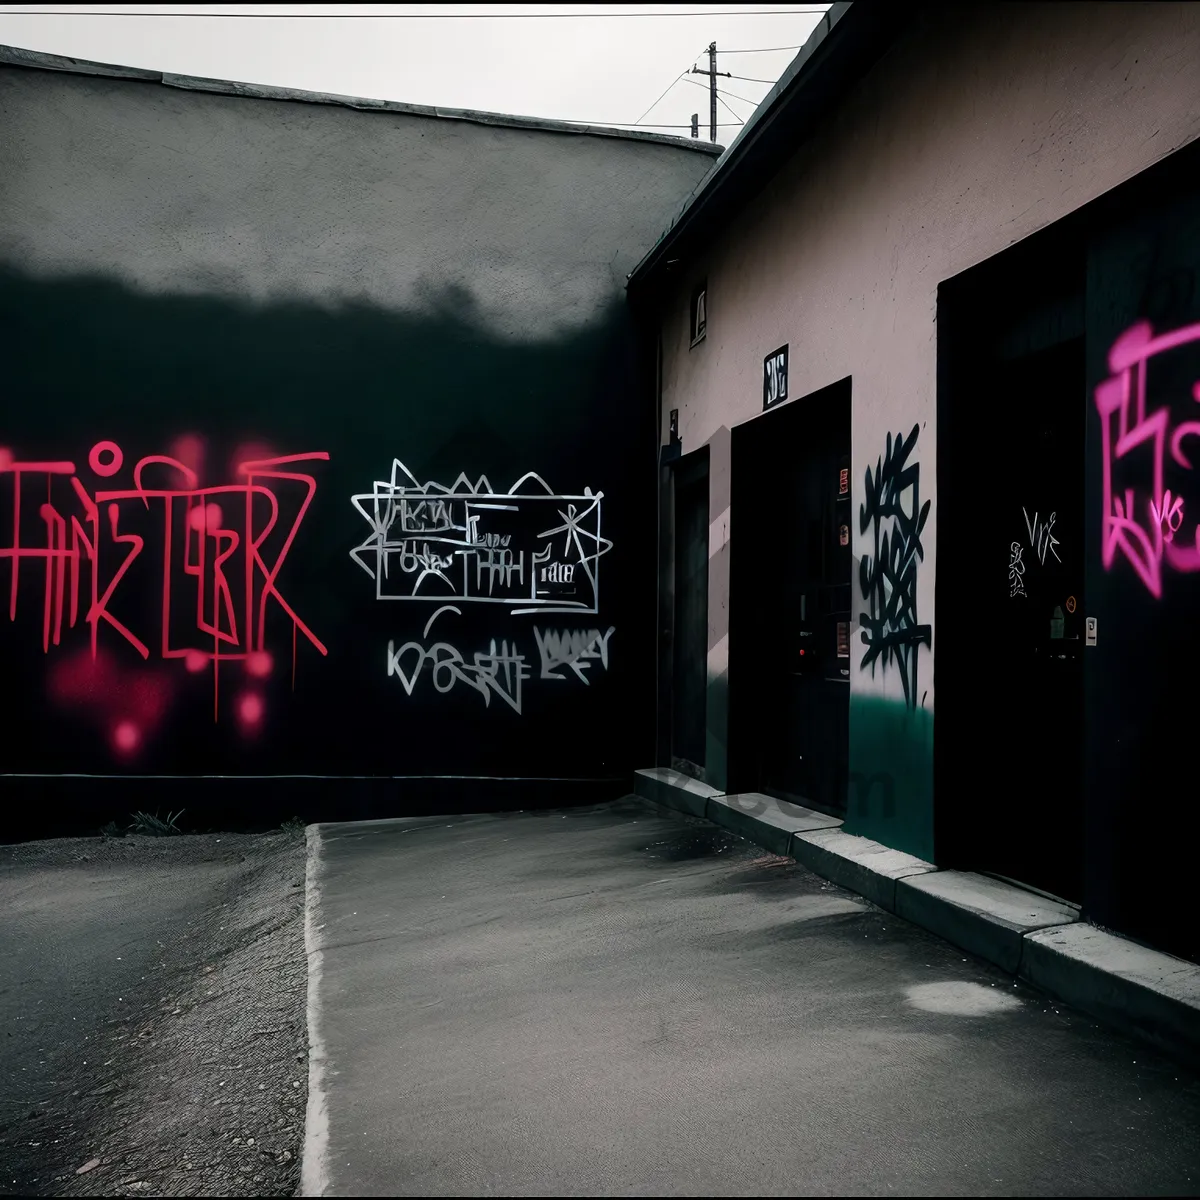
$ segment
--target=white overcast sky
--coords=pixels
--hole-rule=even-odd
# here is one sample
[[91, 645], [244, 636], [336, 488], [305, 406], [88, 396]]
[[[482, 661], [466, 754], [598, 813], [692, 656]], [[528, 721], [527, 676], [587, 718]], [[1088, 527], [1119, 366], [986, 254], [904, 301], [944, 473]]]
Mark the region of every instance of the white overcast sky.
[[[631, 5], [432, 4], [26, 5], [0, 3], [0, 43], [45, 52], [167, 72], [413, 103], [615, 125], [638, 123], [648, 130], [687, 136], [691, 113], [699, 113], [701, 136], [707, 138], [709, 114], [707, 79], [689, 73], [693, 65], [707, 69], [707, 44], [718, 42], [718, 69], [743, 78], [719, 80], [726, 106], [718, 105], [718, 141], [727, 145], [815, 27], [828, 4], [653, 4]], [[231, 14], [270, 14], [253, 18]]]

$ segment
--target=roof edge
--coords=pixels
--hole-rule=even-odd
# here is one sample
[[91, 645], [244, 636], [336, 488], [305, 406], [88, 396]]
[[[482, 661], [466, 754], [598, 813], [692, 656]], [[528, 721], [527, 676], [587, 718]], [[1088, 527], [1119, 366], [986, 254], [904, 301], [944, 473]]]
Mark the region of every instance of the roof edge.
[[790, 92], [812, 60], [815, 53], [852, 6], [849, 0], [839, 0], [824, 13], [809, 37], [780, 77], [709, 171], [694, 188], [658, 239], [628, 275], [627, 289], [639, 285], [649, 276], [675, 240], [677, 234], [695, 209], [734, 169], [741, 154], [759, 132], [769, 124], [786, 93]]
[[597, 136], [647, 142], [717, 156], [724, 153], [724, 147], [694, 139], [577, 122], [373, 99], [153, 71], [57, 55], [0, 44], [0, 64], [35, 69], [152, 83], [183, 90], [235, 96], [244, 98], [332, 105], [366, 111], [463, 121], [478, 124], [548, 132]]
[[33, 68], [98, 76], [132, 79], [150, 82], [161, 82], [161, 73], [142, 69], [72, 58], [0, 44], [0, 64], [22, 66]]

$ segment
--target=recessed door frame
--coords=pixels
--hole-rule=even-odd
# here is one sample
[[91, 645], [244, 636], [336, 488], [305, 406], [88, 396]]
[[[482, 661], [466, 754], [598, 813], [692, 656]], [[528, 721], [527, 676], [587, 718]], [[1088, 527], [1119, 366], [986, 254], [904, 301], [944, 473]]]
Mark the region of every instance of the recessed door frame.
[[[763, 511], [764, 469], [760, 462], [764, 446], [780, 438], [804, 445], [806, 429], [818, 429], [821, 445], [839, 442], [835, 406], [844, 417], [844, 454], [850, 455], [851, 379], [847, 377], [824, 388], [773, 407], [732, 429], [731, 460], [729, 647], [729, 792], [764, 791], [838, 814], [844, 811], [849, 769], [848, 724], [850, 682], [846, 680], [813, 679], [828, 684], [822, 702], [842, 706], [843, 745], [831, 751], [836, 759], [817, 768], [831, 767], [836, 778], [833, 799], [780, 792], [768, 784], [764, 739], [788, 736], [787, 720], [781, 730], [764, 717], [764, 625], [786, 630], [809, 621], [818, 628], [818, 587], [805, 594], [812, 613], [771, 611], [760, 582], [772, 559], [788, 553], [789, 539], [798, 539], [801, 531], [788, 528], [781, 515]], [[845, 581], [846, 593], [852, 596], [850, 571]], [[819, 494], [823, 483], [819, 478], [814, 486]], [[837, 663], [835, 637], [832, 658]], [[804, 511], [810, 521], [817, 516]]]
[[[980, 515], [1019, 502], [1007, 485], [1004, 462], [1024, 461], [1028, 432], [992, 386], [998, 372], [1078, 348], [1078, 379], [1061, 398], [1061, 420], [1077, 434], [1064, 474], [1079, 484], [1069, 503], [1079, 505], [1078, 553], [1083, 556], [1086, 531], [1084, 495], [1086, 381], [1084, 368], [1086, 248], [1081, 224], [1067, 220], [1047, 229], [938, 287], [937, 441], [938, 569], [935, 587], [935, 682], [937, 706], [934, 746], [934, 854], [939, 866], [1003, 873], [989, 860], [988, 831], [996, 821], [1014, 822], [1013, 806], [1019, 804], [1021, 772], [998, 761], [980, 762], [981, 728], [1016, 721], [1008, 710], [992, 712], [1000, 673], [1019, 669], [1000, 648], [1004, 631], [990, 620], [994, 587], [1008, 588], [1003, 562], [986, 584], [982, 558], [1010, 549], [984, 543]], [[1078, 722], [1070, 724], [1069, 742], [1056, 750], [1079, 787], [1081, 809], [1073, 836], [1061, 831], [1062, 879], [1081, 900], [1084, 837], [1082, 799], [1084, 749], [1083, 696], [1080, 679]], [[1009, 771], [1012, 804], [1000, 803], [1000, 780]], [[1021, 547], [1020, 568], [1025, 571], [1030, 552]]]
[[706, 758], [707, 703], [708, 597], [709, 447], [703, 446], [671, 462], [669, 469], [669, 520], [664, 522], [671, 549], [663, 558], [671, 600], [663, 605], [664, 629], [669, 628], [662, 662], [667, 682], [665, 711], [660, 711], [660, 727], [665, 726], [666, 764], [702, 777]]

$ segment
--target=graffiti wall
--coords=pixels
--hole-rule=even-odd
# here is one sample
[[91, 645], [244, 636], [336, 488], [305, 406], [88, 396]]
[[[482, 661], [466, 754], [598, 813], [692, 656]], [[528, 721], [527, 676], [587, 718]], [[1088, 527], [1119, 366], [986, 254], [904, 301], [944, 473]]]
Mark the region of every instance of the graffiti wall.
[[1196, 616], [1200, 609], [1200, 298], [1200, 197], [1183, 164], [1169, 183], [1143, 189], [1093, 244], [1088, 263], [1089, 381], [1087, 512], [1089, 645], [1085, 652], [1087, 733], [1085, 775], [1091, 813], [1088, 866], [1095, 919], [1200, 961], [1200, 949], [1184, 888], [1190, 873], [1184, 843], [1161, 835], [1186, 819], [1188, 774], [1180, 756], [1195, 728], [1195, 709], [1187, 688], [1200, 663]]
[[[953, 868], [991, 871], [1079, 900], [1073, 884], [1040, 883], [1020, 843], [1058, 841], [1034, 866], [1071, 855], [1063, 877], [1089, 873], [1082, 895], [1107, 897], [1094, 911], [1113, 928], [1166, 886], [1144, 866], [1161, 860], [1183, 794], [1172, 772], [1194, 722], [1194, 707], [1177, 696], [1195, 654], [1196, 558], [1197, 366], [1196, 111], [1161, 65], [1200, 46], [1200, 28], [1189, 6], [1038, 5], [1015, 38], [1008, 6], [960, 6], [909, 32], [862, 74], [843, 73], [832, 120], [813, 122], [803, 71], [756, 136], [759, 148], [777, 136], [775, 155], [732, 147], [704, 199], [682, 212], [630, 283], [654, 312], [662, 334], [660, 444], [690, 451], [761, 420], [764, 402], [782, 411], [841, 378], [853, 381], [849, 529], [854, 559], [847, 666], [850, 672], [847, 829]], [[728, 727], [738, 726], [739, 646], [723, 634], [738, 618], [719, 570], [710, 572], [710, 678], [729, 681]], [[736, 563], [760, 514], [713, 495], [712, 538]], [[803, 529], [783, 523], [764, 577], [803, 539]], [[702, 282], [707, 300], [705, 338], [695, 340], [689, 300]], [[781, 346], [788, 346], [787, 400], [767, 367]], [[1048, 75], [1025, 52], [1032, 37], [1058, 69]], [[1190, 153], [1168, 189], [1153, 172]], [[768, 610], [781, 627], [805, 618], [780, 606]], [[707, 712], [719, 726], [725, 714], [712, 691]], [[1147, 176], [1135, 202], [1115, 196]], [[1177, 858], [1171, 881], [1192, 874]], [[731, 737], [730, 779], [740, 752]], [[1171, 911], [1191, 911], [1178, 892]]]
[[[616, 629], [546, 628], [546, 620], [600, 614], [600, 557], [614, 545], [600, 533], [602, 492], [560, 497], [535, 472], [528, 472], [507, 489], [497, 493], [484, 475], [473, 483], [461, 474], [451, 487], [434, 482], [420, 484], [397, 458], [387, 482], [377, 481], [372, 492], [352, 497], [353, 504], [373, 532], [350, 555], [375, 583], [375, 600], [437, 604], [421, 635], [429, 640], [434, 623], [444, 613], [462, 617], [464, 607], [496, 605], [482, 611], [509, 616], [537, 616], [544, 624], [531, 627], [539, 663], [538, 680], [565, 681], [564, 669], [585, 686], [592, 666], [607, 673], [609, 641]], [[443, 695], [459, 684], [478, 692], [486, 706], [495, 697], [521, 715], [523, 681], [531, 678], [527, 639], [522, 650], [514, 636], [466, 658], [451, 641], [387, 643], [387, 676], [397, 678], [410, 698], [425, 668], [434, 689]]]
[[[654, 519], [653, 412], [637, 382], [638, 348], [619, 285], [711, 156], [656, 140], [589, 137], [278, 98], [271, 102], [95, 76], [0, 66], [6, 172], [0, 187], [0, 322], [6, 347], [0, 429], [0, 661], [10, 702], [0, 734], [0, 767], [9, 790], [71, 779], [164, 780], [157, 803], [172, 803], [185, 778], [259, 780], [238, 801], [252, 806], [312, 779], [452, 778], [606, 780], [619, 791], [652, 749], [653, 725]], [[471, 211], [486, 190], [488, 214]]]
[[1192, 460], [1200, 430], [1200, 384], [1190, 378], [1200, 373], [1200, 321], [1158, 333], [1150, 320], [1139, 320], [1113, 342], [1107, 355], [1110, 374], [1095, 387], [1094, 398], [1100, 426], [1100, 469], [1101, 563], [1107, 574], [1121, 567], [1132, 570], [1152, 600], [1162, 602], [1168, 576], [1200, 572], [1200, 525], [1193, 514]]
[[[116, 441], [98, 440], [80, 461], [23, 459], [0, 447], [0, 475], [6, 485], [1, 518], [7, 536], [0, 557], [7, 560], [9, 643], [40, 643], [47, 707], [42, 718], [85, 723], [99, 733], [114, 761], [132, 766], [167, 734], [173, 706], [189, 675], [201, 677], [211, 694], [213, 723], [221, 723], [223, 696], [227, 720], [244, 738], [258, 735], [268, 726], [266, 693], [277, 670], [289, 670], [294, 690], [300, 649], [327, 658], [329, 650], [282, 593], [286, 561], [317, 491], [317, 477], [307, 472], [329, 458], [326, 452], [274, 455], [264, 446], [247, 446], [235, 451], [231, 482], [206, 484], [205, 442], [189, 434], [175, 441], [169, 454], [147, 454], [129, 464]], [[291, 624], [291, 638], [269, 641], [268, 615], [272, 634], [283, 620]]]
[[[654, 595], [629, 583], [654, 534], [637, 518], [652, 503], [653, 459], [641, 464], [625, 440], [636, 413], [621, 427], [597, 410], [558, 424], [559, 380], [535, 344], [513, 355], [454, 320], [384, 319], [373, 336], [335, 313], [224, 311], [224, 303], [147, 299], [111, 283], [38, 281], [0, 271], [0, 312], [15, 335], [7, 386], [35, 398], [25, 411], [9, 410], [0, 461], [0, 571], [4, 574], [0, 645], [15, 709], [4, 723], [4, 760], [20, 773], [155, 774], [603, 776], [650, 730], [635, 683], [644, 672]], [[379, 403], [380, 416], [344, 425], [327, 406], [351, 351], [372, 374], [365, 389], [383, 401], [401, 374], [414, 394], [434, 397], [437, 416], [412, 419], [403, 402]], [[567, 356], [603, 383], [594, 395], [618, 393], [631, 353], [618, 312], [570, 341]], [[475, 398], [437, 383], [437, 359], [471, 354], [509, 359]], [[149, 334], [169, 366], [131, 388], [140, 342]], [[280, 368], [307, 377], [278, 396], [268, 382]], [[168, 406], [159, 397], [176, 369], [188, 380]], [[242, 332], [231, 344], [219, 331], [231, 320]], [[44, 377], [47, 357], [72, 364]], [[381, 448], [403, 444], [408, 465]], [[530, 457], [552, 466], [523, 470]]]
[[857, 525], [858, 571], [855, 579], [859, 651], [850, 704], [850, 764], [846, 828], [932, 860], [932, 741], [931, 664], [932, 626], [928, 609], [923, 620], [920, 614], [920, 573], [926, 568], [926, 527], [931, 512], [932, 474], [926, 465], [923, 489], [921, 423], [907, 430], [888, 431], [862, 473]]
[[896, 672], [906, 708], [917, 708], [918, 652], [931, 644], [931, 626], [917, 621], [917, 571], [925, 556], [920, 536], [928, 517], [931, 500], [921, 503], [920, 466], [914, 453], [920, 428], [914, 425], [907, 437], [887, 434], [885, 454], [865, 473], [864, 499], [859, 508], [859, 532], [872, 540], [860, 560], [859, 588], [867, 610], [860, 614], [861, 640], [865, 648], [859, 668]]

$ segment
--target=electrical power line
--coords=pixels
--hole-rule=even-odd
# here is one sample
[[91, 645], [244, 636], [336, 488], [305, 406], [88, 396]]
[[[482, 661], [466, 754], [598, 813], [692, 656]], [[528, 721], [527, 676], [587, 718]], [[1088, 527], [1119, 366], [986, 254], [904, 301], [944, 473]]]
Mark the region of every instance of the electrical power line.
[[645, 111], [634, 124], [641, 122], [645, 116], [657, 106], [677, 83], [688, 74], [686, 68], [664, 91]]
[[724, 100], [719, 90], [716, 94], [717, 102], [721, 104], [729, 113], [735, 117], [739, 124], [744, 124], [744, 122], [739, 116]]
[[[567, 124], [576, 123], [590, 125], [625, 128], [631, 126], [637, 126], [641, 128], [662, 129], [691, 129], [690, 123], [686, 124], [639, 122], [603, 121], [581, 121], [574, 119], [554, 118], [558, 122]], [[718, 123], [718, 128], [736, 127], [733, 122], [728, 123]]]
[[[634, 124], [640, 123], [649, 112], [653, 110], [679, 81], [691, 73], [688, 69], [685, 69], [663, 92], [643, 114], [642, 114]], [[707, 51], [703, 50], [691, 57], [696, 58]], [[673, 126], [683, 128], [689, 126]]]
[[[727, 92], [717, 86], [717, 76], [770, 85], [776, 81], [734, 75], [729, 72], [717, 72], [716, 61], [717, 48], [715, 42], [708, 47], [710, 66], [709, 71], [699, 71], [696, 67], [682, 75], [669, 86], [668, 91], [681, 79], [709, 91], [711, 99], [711, 114], [712, 140], [715, 141], [716, 117], [716, 106], [719, 102], [735, 119], [738, 123], [744, 125], [743, 119], [722, 97], [728, 97], [750, 105], [757, 109], [762, 100], [754, 100], [732, 93]], [[706, 85], [686, 77], [697, 73], [709, 76], [709, 81]]]
[[[728, 96], [731, 98], [740, 100], [753, 106], [757, 107], [760, 101], [751, 100], [731, 93], [726, 92], [718, 88], [717, 91], [718, 97], [723, 96]], [[709, 85], [689, 79], [684, 80], [706, 90], [709, 90]]]
[[718, 96], [725, 96], [742, 101], [756, 107], [761, 103], [761, 100], [752, 100], [717, 88]]
[[[503, 19], [697, 18], [768, 15], [772, 16], [824, 14], [825, 8], [806, 8], [794, 10], [740, 10], [728, 12], [690, 12], [650, 13], [637, 11], [626, 13], [421, 13], [256, 13], [142, 12], [35, 10], [0, 10], [0, 16], [61, 16], [146, 17], [236, 19], [429, 19], [437, 20], [462, 19], [490, 20]], [[736, 54], [744, 51], [728, 51]]]

